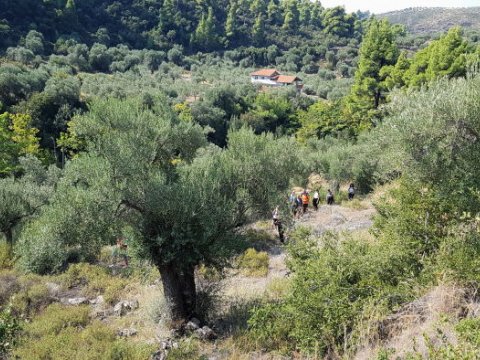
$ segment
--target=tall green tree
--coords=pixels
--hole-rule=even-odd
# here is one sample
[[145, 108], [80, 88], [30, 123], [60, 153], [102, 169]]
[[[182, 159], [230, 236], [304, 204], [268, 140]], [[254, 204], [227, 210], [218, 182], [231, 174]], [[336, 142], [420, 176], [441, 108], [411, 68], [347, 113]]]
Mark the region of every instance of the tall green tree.
[[368, 30], [361, 45], [359, 62], [348, 103], [352, 116], [359, 116], [368, 118], [373, 110], [374, 112], [381, 103], [385, 101], [385, 90], [386, 92], [385, 78], [381, 77], [383, 67], [395, 65], [399, 55], [399, 51], [395, 41], [397, 34], [396, 29], [386, 20], [382, 20], [372, 19], [368, 27]]
[[225, 36], [227, 40], [227, 46], [232, 41], [236, 39], [238, 32], [238, 5], [236, 0], [232, 0], [230, 3], [228, 12], [225, 24]]
[[207, 15], [203, 14], [201, 19], [193, 35], [193, 44], [200, 50], [212, 50], [216, 47], [218, 43], [217, 38], [215, 31], [215, 21], [213, 12], [213, 8], [209, 7]]
[[339, 6], [331, 8], [325, 9], [322, 14], [324, 31], [327, 34], [336, 35], [342, 37], [347, 37], [353, 35], [355, 26], [356, 17], [351, 14], [347, 14], [344, 7]]
[[267, 7], [267, 19], [269, 24], [274, 25], [280, 24], [282, 19], [281, 18], [281, 14], [279, 6], [276, 0], [270, 0]]
[[295, 0], [290, 0], [285, 3], [284, 21], [283, 19], [283, 22], [282, 29], [292, 31], [297, 29], [299, 25], [299, 17], [300, 15], [298, 10], [297, 3]]
[[473, 53], [474, 49], [463, 37], [461, 27], [454, 27], [437, 40], [433, 41], [425, 48], [416, 53], [411, 61], [411, 65], [404, 75], [403, 80], [407, 86], [419, 86], [424, 83], [429, 82], [438, 77], [454, 77], [465, 76], [468, 69], [467, 55]]
[[257, 17], [252, 30], [252, 38], [255, 44], [259, 45], [265, 42], [265, 18], [264, 16], [261, 12]]

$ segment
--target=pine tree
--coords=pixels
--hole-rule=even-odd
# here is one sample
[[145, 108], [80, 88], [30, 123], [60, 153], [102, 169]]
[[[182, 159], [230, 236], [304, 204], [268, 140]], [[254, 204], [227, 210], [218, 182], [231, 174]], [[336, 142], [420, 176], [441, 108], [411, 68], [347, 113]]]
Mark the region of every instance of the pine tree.
[[291, 31], [297, 29], [299, 24], [299, 12], [297, 6], [297, 4], [295, 0], [290, 0], [286, 5], [284, 20], [283, 26], [281, 27], [285, 30], [289, 30]]
[[299, 20], [300, 24], [304, 26], [308, 26], [309, 25], [311, 21], [311, 17], [312, 3], [308, 0], [302, 0], [299, 4]]
[[252, 32], [252, 38], [255, 44], [257, 45], [261, 45], [265, 41], [264, 36], [265, 38], [265, 16], [261, 13], [257, 16]]
[[67, 0], [65, 7], [64, 15], [65, 17], [65, 22], [69, 24], [70, 26], [74, 26], [78, 24], [78, 18], [75, 1], [73, 0]]
[[395, 41], [397, 34], [396, 29], [386, 20], [379, 20], [373, 19], [370, 23], [366, 34], [361, 45], [358, 68], [355, 74], [354, 83], [352, 87], [351, 92], [346, 101], [346, 106], [347, 112], [352, 119], [361, 123], [359, 128], [370, 126], [370, 120], [379, 106], [385, 99], [385, 93], [387, 89], [382, 70], [383, 67], [394, 65], [397, 61], [399, 55], [399, 51]]
[[381, 69], [380, 73], [380, 77], [383, 79], [386, 89], [391, 90], [395, 88], [400, 88], [405, 86], [404, 76], [406, 71], [410, 68], [410, 61], [407, 57], [407, 51], [402, 51], [398, 58], [397, 63], [393, 66], [385, 66]]
[[310, 25], [315, 27], [317, 28], [321, 28], [322, 26], [322, 7], [320, 3], [315, 1], [312, 5], [310, 17]]
[[238, 30], [238, 25], [237, 21], [238, 15], [238, 6], [237, 2], [234, 0], [230, 2], [230, 4], [229, 9], [225, 25], [225, 36], [227, 40], [227, 47], [231, 41], [236, 38]]
[[251, 3], [250, 10], [254, 16], [258, 16], [259, 13], [263, 13], [266, 11], [267, 5], [264, 1], [265, 0], [255, 0]]
[[272, 25], [276, 25], [280, 23], [280, 16], [279, 18], [280, 13], [280, 9], [276, 1], [274, 0], [270, 0], [270, 1], [267, 7], [267, 17], [268, 23]]
[[213, 10], [210, 6], [208, 9], [208, 15], [203, 14], [202, 18], [198, 25], [193, 37], [193, 41], [194, 45], [200, 49], [209, 51], [214, 49], [217, 44], [217, 38], [215, 32], [215, 22], [213, 12]]

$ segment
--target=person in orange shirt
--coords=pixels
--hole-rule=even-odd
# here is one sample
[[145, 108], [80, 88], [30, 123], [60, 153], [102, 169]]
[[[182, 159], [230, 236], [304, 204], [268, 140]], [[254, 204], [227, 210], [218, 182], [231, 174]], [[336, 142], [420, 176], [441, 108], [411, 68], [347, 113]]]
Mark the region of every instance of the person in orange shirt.
[[303, 208], [303, 213], [306, 213], [308, 209], [309, 201], [309, 195], [306, 189], [304, 189], [303, 193], [301, 195], [302, 204]]

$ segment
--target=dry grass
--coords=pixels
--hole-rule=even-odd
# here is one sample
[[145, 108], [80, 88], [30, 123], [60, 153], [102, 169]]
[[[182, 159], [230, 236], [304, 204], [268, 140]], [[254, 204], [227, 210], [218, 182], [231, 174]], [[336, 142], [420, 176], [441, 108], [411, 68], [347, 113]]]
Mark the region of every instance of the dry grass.
[[353, 358], [359, 360], [375, 359], [381, 349], [388, 349], [393, 358], [403, 358], [410, 353], [415, 352], [424, 358], [428, 357], [428, 345], [441, 345], [447, 343], [456, 344], [456, 337], [453, 325], [460, 316], [460, 311], [468, 306], [465, 294], [465, 290], [454, 285], [439, 285], [423, 296], [404, 306], [397, 312], [382, 319], [374, 328], [378, 331], [363, 334], [363, 345]]
[[342, 201], [341, 205], [344, 207], [356, 210], [365, 210], [370, 208], [371, 204], [369, 200], [367, 199], [362, 199], [358, 197], [355, 197], [352, 201], [348, 200]]

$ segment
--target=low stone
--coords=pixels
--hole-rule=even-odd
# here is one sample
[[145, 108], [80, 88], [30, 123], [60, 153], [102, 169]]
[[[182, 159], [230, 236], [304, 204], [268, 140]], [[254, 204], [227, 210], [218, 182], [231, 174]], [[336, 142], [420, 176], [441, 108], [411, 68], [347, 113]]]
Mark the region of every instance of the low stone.
[[65, 303], [69, 305], [78, 306], [84, 304], [89, 304], [89, 300], [85, 297], [79, 297], [75, 298], [70, 298], [66, 299]]
[[119, 302], [115, 305], [113, 310], [115, 315], [120, 317], [125, 315], [128, 312], [136, 309], [140, 306], [137, 300], [132, 300], [134, 301], [121, 301]]
[[165, 341], [161, 341], [160, 346], [161, 349], [164, 350], [170, 349], [171, 345], [171, 341], [169, 340], [163, 340]]
[[165, 360], [167, 359], [167, 355], [165, 351], [159, 350], [153, 354], [151, 359], [154, 360]]
[[139, 332], [135, 329], [133, 328], [130, 328], [126, 329], [119, 329], [117, 333], [118, 336], [125, 337], [129, 337], [134, 336]]
[[128, 304], [131, 310], [134, 310], [139, 308], [139, 304], [138, 300], [134, 299], [136, 300], [128, 301]]
[[185, 330], [190, 331], [194, 331], [198, 329], [199, 329], [200, 325], [193, 321], [189, 321], [185, 326]]
[[170, 330], [170, 336], [173, 338], [178, 338], [182, 336], [183, 334], [182, 330], [180, 329], [175, 329], [175, 328]]
[[48, 282], [45, 284], [47, 288], [50, 295], [53, 296], [57, 296], [60, 291], [61, 287], [60, 285], [52, 282]]
[[195, 334], [199, 339], [204, 340], [212, 340], [216, 338], [216, 336], [213, 330], [210, 328], [206, 326], [204, 326], [201, 328], [196, 330], [195, 333]]
[[101, 319], [101, 320], [106, 318], [114, 314], [113, 309], [109, 308], [111, 309], [102, 310], [98, 309], [93, 312], [93, 317], [96, 318]]
[[104, 297], [102, 295], [98, 295], [100, 296], [97, 296], [97, 298], [90, 300], [90, 304], [95, 305], [101, 305], [105, 303]]

